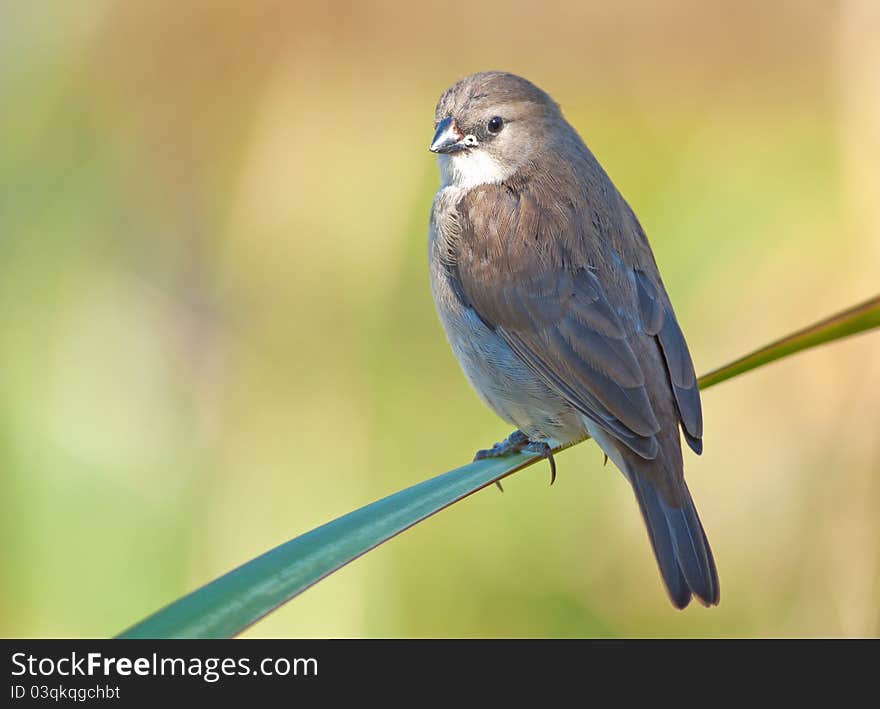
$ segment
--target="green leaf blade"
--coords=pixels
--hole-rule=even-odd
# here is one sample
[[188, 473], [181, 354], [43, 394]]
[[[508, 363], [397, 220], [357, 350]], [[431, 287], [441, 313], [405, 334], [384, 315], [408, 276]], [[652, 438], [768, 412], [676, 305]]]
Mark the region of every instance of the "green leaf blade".
[[700, 389], [706, 389], [738, 375], [809, 348], [854, 335], [880, 326], [880, 295], [856, 306], [778, 340], [727, 365], [700, 377], [699, 383]]
[[[516, 454], [503, 458], [482, 460], [440, 475], [367, 505], [283, 544], [248, 562], [165, 607], [121, 634], [120, 638], [217, 638], [234, 636], [273, 610], [348, 563], [419, 522], [487, 486], [540, 460], [538, 456]], [[756, 368], [803, 350], [875, 328], [880, 327], [880, 300], [879, 296], [792, 334], [701, 377], [698, 384], [705, 389]]]
[[285, 543], [248, 562], [164, 608], [121, 634], [119, 638], [223, 638], [237, 634], [291, 598], [358, 557], [431, 515], [533, 462], [536, 458], [521, 453], [501, 459], [482, 460], [440, 475], [367, 505]]

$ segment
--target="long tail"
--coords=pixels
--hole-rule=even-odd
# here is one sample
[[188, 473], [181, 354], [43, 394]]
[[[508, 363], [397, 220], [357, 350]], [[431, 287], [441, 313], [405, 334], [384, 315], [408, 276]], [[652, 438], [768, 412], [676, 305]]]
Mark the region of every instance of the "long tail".
[[719, 580], [712, 552], [689, 491], [682, 478], [677, 496], [681, 506], [675, 506], [666, 502], [654, 486], [643, 474], [628, 475], [644, 518], [661, 573], [673, 604], [680, 610], [688, 605], [693, 594], [705, 606], [717, 605], [720, 598]]

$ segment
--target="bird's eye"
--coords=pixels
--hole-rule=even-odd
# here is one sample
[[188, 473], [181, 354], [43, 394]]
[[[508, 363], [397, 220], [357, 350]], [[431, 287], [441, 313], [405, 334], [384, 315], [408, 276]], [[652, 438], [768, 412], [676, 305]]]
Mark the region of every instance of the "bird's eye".
[[502, 117], [495, 116], [488, 121], [487, 127], [488, 131], [492, 134], [498, 134], [503, 127], [504, 123]]

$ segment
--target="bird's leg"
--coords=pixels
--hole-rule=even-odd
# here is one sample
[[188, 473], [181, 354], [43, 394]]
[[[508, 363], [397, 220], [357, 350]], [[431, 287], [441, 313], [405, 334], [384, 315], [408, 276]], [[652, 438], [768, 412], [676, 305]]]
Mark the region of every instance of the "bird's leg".
[[[494, 444], [491, 449], [479, 450], [474, 457], [474, 461], [490, 458], [499, 457], [518, 452], [531, 453], [548, 459], [551, 467], [551, 486], [556, 480], [556, 467], [551, 447], [546, 442], [540, 441], [530, 441], [527, 435], [520, 430], [516, 430], [504, 441]], [[502, 491], [501, 483], [496, 483]]]

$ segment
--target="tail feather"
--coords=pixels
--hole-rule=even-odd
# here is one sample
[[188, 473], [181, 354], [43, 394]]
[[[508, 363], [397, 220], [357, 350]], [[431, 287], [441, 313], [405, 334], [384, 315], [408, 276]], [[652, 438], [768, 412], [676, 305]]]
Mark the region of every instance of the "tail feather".
[[717, 571], [711, 550], [688, 489], [682, 479], [680, 492], [681, 506], [676, 506], [666, 502], [651, 482], [641, 475], [636, 474], [629, 476], [645, 521], [661, 573], [673, 604], [678, 608], [685, 608], [694, 594], [706, 606], [717, 605], [720, 597]]
[[645, 520], [650, 540], [664, 581], [673, 604], [680, 609], [687, 606], [692, 596], [689, 586], [679, 566], [671, 536], [667, 531], [668, 527], [663, 509], [659, 503], [659, 497], [647, 481], [637, 475], [633, 484], [642, 514]]

